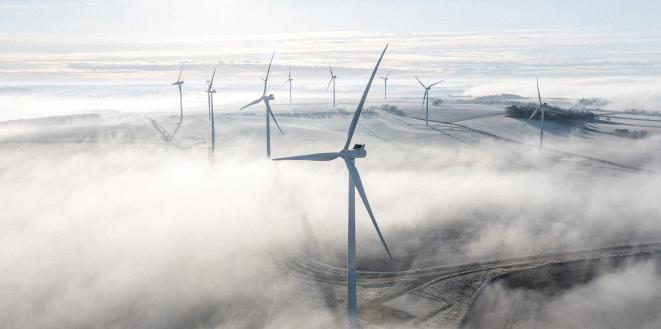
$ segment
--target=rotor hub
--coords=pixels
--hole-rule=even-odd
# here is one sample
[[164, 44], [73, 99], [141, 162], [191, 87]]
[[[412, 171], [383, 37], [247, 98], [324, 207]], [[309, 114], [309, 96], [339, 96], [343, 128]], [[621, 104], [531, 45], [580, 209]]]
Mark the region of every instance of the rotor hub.
[[354, 159], [357, 158], [365, 158], [367, 154], [364, 144], [355, 144], [352, 149], [340, 152], [340, 156], [344, 158]]

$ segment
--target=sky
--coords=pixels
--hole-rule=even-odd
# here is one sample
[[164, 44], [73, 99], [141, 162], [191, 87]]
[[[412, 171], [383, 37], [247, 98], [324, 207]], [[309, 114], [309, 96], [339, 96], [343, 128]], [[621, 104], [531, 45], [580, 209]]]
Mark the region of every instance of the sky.
[[436, 96], [479, 96], [506, 93], [534, 96], [534, 79], [540, 75], [545, 96], [577, 98], [608, 97], [616, 109], [641, 108], [654, 111], [661, 97], [661, 22], [656, 18], [661, 11], [661, 2], [644, 0], [566, 1], [509, 0], [497, 1], [470, 0], [460, 1], [335, 1], [133, 0], [100, 1], [96, 0], [0, 0], [0, 118], [21, 118], [30, 116], [107, 109], [130, 111], [169, 111], [175, 95], [169, 85], [183, 62], [188, 104], [204, 110], [205, 97], [201, 92], [214, 66], [218, 65], [218, 102], [237, 106], [253, 98], [271, 53], [275, 50], [272, 90], [279, 101], [287, 91], [284, 82], [291, 65], [295, 82], [294, 91], [299, 100], [318, 101], [327, 98], [328, 66], [333, 65], [339, 77], [337, 86], [340, 100], [350, 100], [361, 91], [376, 56], [386, 43], [391, 43], [382, 68], [392, 72], [392, 97], [419, 98], [414, 74], [425, 80], [446, 80]]
[[588, 0], [578, 1], [510, 0], [490, 1], [486, 0], [394, 1], [367, 0], [363, 1], [305, 1], [283, 0], [266, 1], [208, 0], [179, 1], [171, 0], [113, 0], [109, 1], [91, 0], [0, 0], [0, 35], [7, 37], [22, 35], [67, 37], [132, 36], [138, 35], [211, 34], [298, 33], [340, 31], [361, 31], [403, 33], [485, 31], [532, 29], [582, 28], [629, 28], [644, 29], [661, 27], [657, 17], [661, 10], [661, 3], [653, 0]]

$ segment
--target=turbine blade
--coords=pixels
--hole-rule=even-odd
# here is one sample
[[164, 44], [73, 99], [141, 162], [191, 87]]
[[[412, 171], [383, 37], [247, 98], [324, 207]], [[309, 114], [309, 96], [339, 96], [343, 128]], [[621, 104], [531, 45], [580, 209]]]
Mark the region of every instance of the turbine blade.
[[443, 80], [439, 81], [430, 85], [429, 88], [430, 88], [437, 84], [445, 81], [446, 80]]
[[329, 84], [327, 85], [326, 90], [328, 90], [333, 80], [332, 76], [330, 80], [329, 79]]
[[390, 71], [386, 74], [386, 78], [388, 78], [392, 72], [393, 71]]
[[239, 109], [239, 111], [253, 105], [257, 104], [262, 101], [262, 98], [259, 98], [250, 103]]
[[297, 160], [320, 161], [330, 161], [336, 159], [340, 156], [339, 153], [335, 152], [330, 152], [328, 153], [319, 153], [304, 155], [288, 157], [278, 158], [273, 159], [274, 161], [289, 160]]
[[181, 64], [179, 74], [177, 81], [178, 82], [182, 81], [181, 80], [182, 72], [183, 68], [183, 64]]
[[208, 91], [210, 92], [212, 90], [214, 78], [215, 78], [216, 68], [216, 66], [214, 66], [214, 70], [209, 84]]
[[353, 162], [345, 159], [345, 163], [348, 169], [354, 184], [361, 198], [370, 218], [379, 237], [389, 257], [392, 259], [391, 253], [383, 236], [373, 213], [366, 195], [359, 173]]
[[334, 75], [332, 69], [332, 68], [329, 64], [329, 68], [331, 76], [332, 78]]
[[542, 102], [539, 86], [539, 80], [537, 76], [537, 86], [538, 96], [540, 107], [541, 107], [543, 103]]
[[416, 79], [422, 87], [426, 89], [427, 88], [420, 80], [416, 75], [415, 77]]
[[266, 77], [264, 80], [264, 85], [263, 96], [265, 96], [267, 92], [267, 88], [268, 80], [272, 63], [275, 53], [275, 51], [274, 51], [270, 60], [269, 65], [267, 71]]
[[284, 134], [283, 130], [280, 127], [271, 109], [269, 102], [265, 102], [267, 110], [271, 117], [275, 123], [278, 129], [281, 133], [282, 134]]
[[288, 79], [291, 80], [291, 66], [290, 64], [289, 71]]
[[355, 112], [348, 132], [347, 139], [344, 146], [343, 150], [348, 150], [350, 144], [358, 122], [361, 113], [372, 83], [380, 64], [385, 53], [388, 47], [388, 43], [383, 50], [379, 59], [376, 64], [374, 69], [367, 84], [361, 99]]

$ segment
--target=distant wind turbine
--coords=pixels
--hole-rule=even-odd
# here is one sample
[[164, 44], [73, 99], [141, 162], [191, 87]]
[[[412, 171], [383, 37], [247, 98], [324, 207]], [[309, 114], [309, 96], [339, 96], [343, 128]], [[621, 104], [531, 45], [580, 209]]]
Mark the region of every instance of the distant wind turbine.
[[539, 107], [533, 113], [528, 120], [529, 121], [539, 112], [541, 111], [540, 124], [540, 149], [541, 151], [543, 147], [544, 127], [545, 107], [547, 107], [547, 103], [542, 103], [541, 95], [539, 87], [539, 80], [537, 76], [537, 89], [538, 93]]
[[292, 101], [292, 81], [294, 80], [291, 76], [291, 64], [289, 68], [289, 73], [288, 78], [285, 82], [285, 84], [289, 84], [289, 102], [291, 105]]
[[387, 82], [389, 78], [389, 76], [392, 72], [390, 71], [389, 73], [384, 76], [380, 76], [378, 77], [384, 80], [384, 99], [387, 100]]
[[171, 84], [178, 86], [180, 105], [180, 119], [175, 129], [171, 135], [171, 138], [174, 138], [178, 131], [183, 121], [183, 109], [182, 90], [182, 86], [185, 82], [181, 79], [183, 68], [183, 63], [180, 67], [180, 71], [179, 73], [178, 80], [175, 82]]
[[264, 82], [263, 95], [259, 98], [238, 110], [240, 110], [259, 103], [263, 101], [265, 103], [266, 111], [266, 143], [267, 157], [271, 159], [270, 131], [270, 120], [269, 116], [272, 118], [281, 134], [284, 134], [278, 123], [271, 109], [270, 105], [270, 101], [275, 99], [273, 94], [266, 95], [267, 91], [267, 86], [272, 62], [275, 52], [274, 52], [272, 56], [267, 70], [266, 77], [262, 79]]
[[427, 86], [424, 85], [416, 75], [415, 77], [416, 79], [425, 90], [422, 101], [422, 107], [424, 110], [426, 105], [425, 125], [428, 126], [429, 102], [429, 92], [432, 87], [439, 83], [440, 83], [446, 80], [443, 80], [439, 81]]
[[357, 328], [357, 301], [356, 280], [357, 276], [356, 257], [355, 207], [355, 191], [357, 190], [375, 229], [389, 257], [392, 258], [390, 251], [380, 230], [367, 198], [359, 173], [353, 161], [357, 158], [362, 158], [366, 157], [367, 153], [363, 144], [355, 144], [350, 150], [349, 147], [370, 88], [379, 66], [388, 46], [386, 45], [371, 75], [351, 122], [346, 141], [342, 149], [338, 152], [321, 153], [274, 159], [275, 160], [298, 160], [321, 161], [330, 161], [341, 157], [347, 168], [349, 175], [348, 212], [348, 241], [347, 264], [347, 328], [352, 329]]
[[214, 65], [214, 70], [210, 81], [209, 82], [207, 90], [208, 102], [209, 119], [211, 124], [211, 148], [210, 157], [213, 162], [214, 158], [215, 148], [216, 143], [215, 134], [215, 123], [214, 112], [213, 95], [217, 92], [213, 87], [214, 80], [216, 71], [216, 67]]
[[337, 106], [336, 105], [336, 90], [335, 81], [337, 77], [334, 73], [333, 74], [332, 68], [329, 64], [330, 76], [329, 84], [328, 84], [326, 89], [327, 91], [330, 86], [332, 82], [333, 88], [333, 107]]
[[178, 80], [171, 84], [178, 86], [180, 103], [180, 115], [179, 120], [173, 132], [169, 133], [154, 120], [155, 119], [149, 118], [154, 128], [160, 133], [163, 140], [167, 142], [173, 141], [183, 121], [183, 113], [182, 90], [182, 85], [185, 83], [181, 79], [183, 67], [183, 64], [181, 64], [179, 73]]

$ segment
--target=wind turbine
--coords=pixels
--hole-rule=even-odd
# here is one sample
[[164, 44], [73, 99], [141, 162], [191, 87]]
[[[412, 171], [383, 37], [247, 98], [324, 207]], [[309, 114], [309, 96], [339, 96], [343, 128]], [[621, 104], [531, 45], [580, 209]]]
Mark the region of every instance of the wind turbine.
[[178, 131], [183, 121], [183, 109], [182, 90], [182, 86], [185, 82], [181, 79], [183, 67], [183, 63], [180, 67], [180, 71], [179, 74], [178, 79], [176, 82], [172, 83], [172, 85], [176, 85], [178, 87], [180, 103], [180, 119], [175, 129], [171, 135], [170, 138], [174, 138]]
[[543, 147], [544, 125], [545, 108], [547, 105], [547, 103], [542, 103], [541, 95], [539, 87], [539, 80], [537, 76], [537, 88], [538, 94], [539, 106], [533, 113], [528, 120], [529, 121], [539, 112], [541, 111], [540, 126], [540, 151], [541, 151]]
[[446, 80], [443, 80], [439, 81], [427, 86], [424, 85], [416, 75], [415, 77], [416, 79], [425, 90], [422, 101], [422, 108], [424, 109], [426, 105], [426, 109], [425, 122], [426, 126], [428, 126], [429, 103], [429, 92], [432, 87], [439, 83], [440, 83]]
[[214, 66], [214, 70], [210, 81], [209, 82], [207, 90], [208, 101], [208, 105], [209, 117], [211, 125], [211, 147], [210, 158], [212, 162], [214, 160], [215, 146], [216, 143], [215, 138], [215, 123], [214, 112], [213, 95], [217, 92], [213, 87], [214, 80], [216, 71], [216, 66]]
[[265, 79], [263, 77], [264, 84], [263, 95], [259, 98], [238, 110], [240, 110], [259, 103], [263, 101], [265, 103], [266, 113], [265, 111], [266, 119], [266, 143], [267, 157], [271, 159], [270, 131], [270, 120], [269, 116], [272, 118], [281, 134], [284, 134], [278, 123], [271, 109], [270, 105], [270, 101], [275, 99], [273, 94], [266, 95], [267, 91], [267, 86], [272, 62], [275, 52], [274, 52], [269, 63]]
[[333, 106], [334, 108], [336, 103], [335, 98], [335, 89], [336, 91], [335, 84], [335, 79], [338, 77], [333, 73], [332, 68], [329, 64], [329, 68], [331, 77], [327, 86], [326, 91], [330, 86], [332, 82], [333, 88]]
[[380, 76], [378, 77], [384, 80], [384, 99], [387, 100], [387, 82], [389, 78], [389, 76], [392, 72], [391, 70], [389, 73], [384, 76]]
[[289, 102], [291, 105], [292, 101], [292, 81], [294, 80], [291, 76], [291, 65], [290, 65], [288, 78], [285, 82], [285, 84], [289, 84]]
[[389, 45], [386, 45], [371, 75], [351, 122], [346, 141], [342, 149], [338, 152], [321, 153], [273, 159], [276, 160], [298, 160], [321, 161], [329, 161], [341, 158], [344, 162], [349, 173], [348, 212], [348, 240], [347, 263], [347, 325], [349, 329], [353, 329], [357, 328], [357, 303], [356, 280], [357, 276], [356, 259], [355, 205], [355, 191], [357, 190], [375, 229], [389, 257], [393, 258], [380, 230], [367, 198], [359, 173], [353, 161], [357, 158], [362, 158], [366, 157], [367, 153], [363, 144], [355, 144], [350, 150], [349, 148], [354, 133], [371, 85], [383, 57]]
[[183, 121], [183, 114], [182, 91], [182, 86], [184, 82], [181, 79], [182, 72], [183, 68], [183, 63], [180, 68], [179, 75], [177, 82], [171, 84], [173, 85], [177, 85], [179, 90], [180, 106], [180, 117], [178, 122], [173, 132], [169, 133], [162, 127], [157, 123], [155, 119], [149, 118], [152, 125], [160, 134], [162, 139], [167, 142], [171, 142], [174, 138], [178, 131]]

